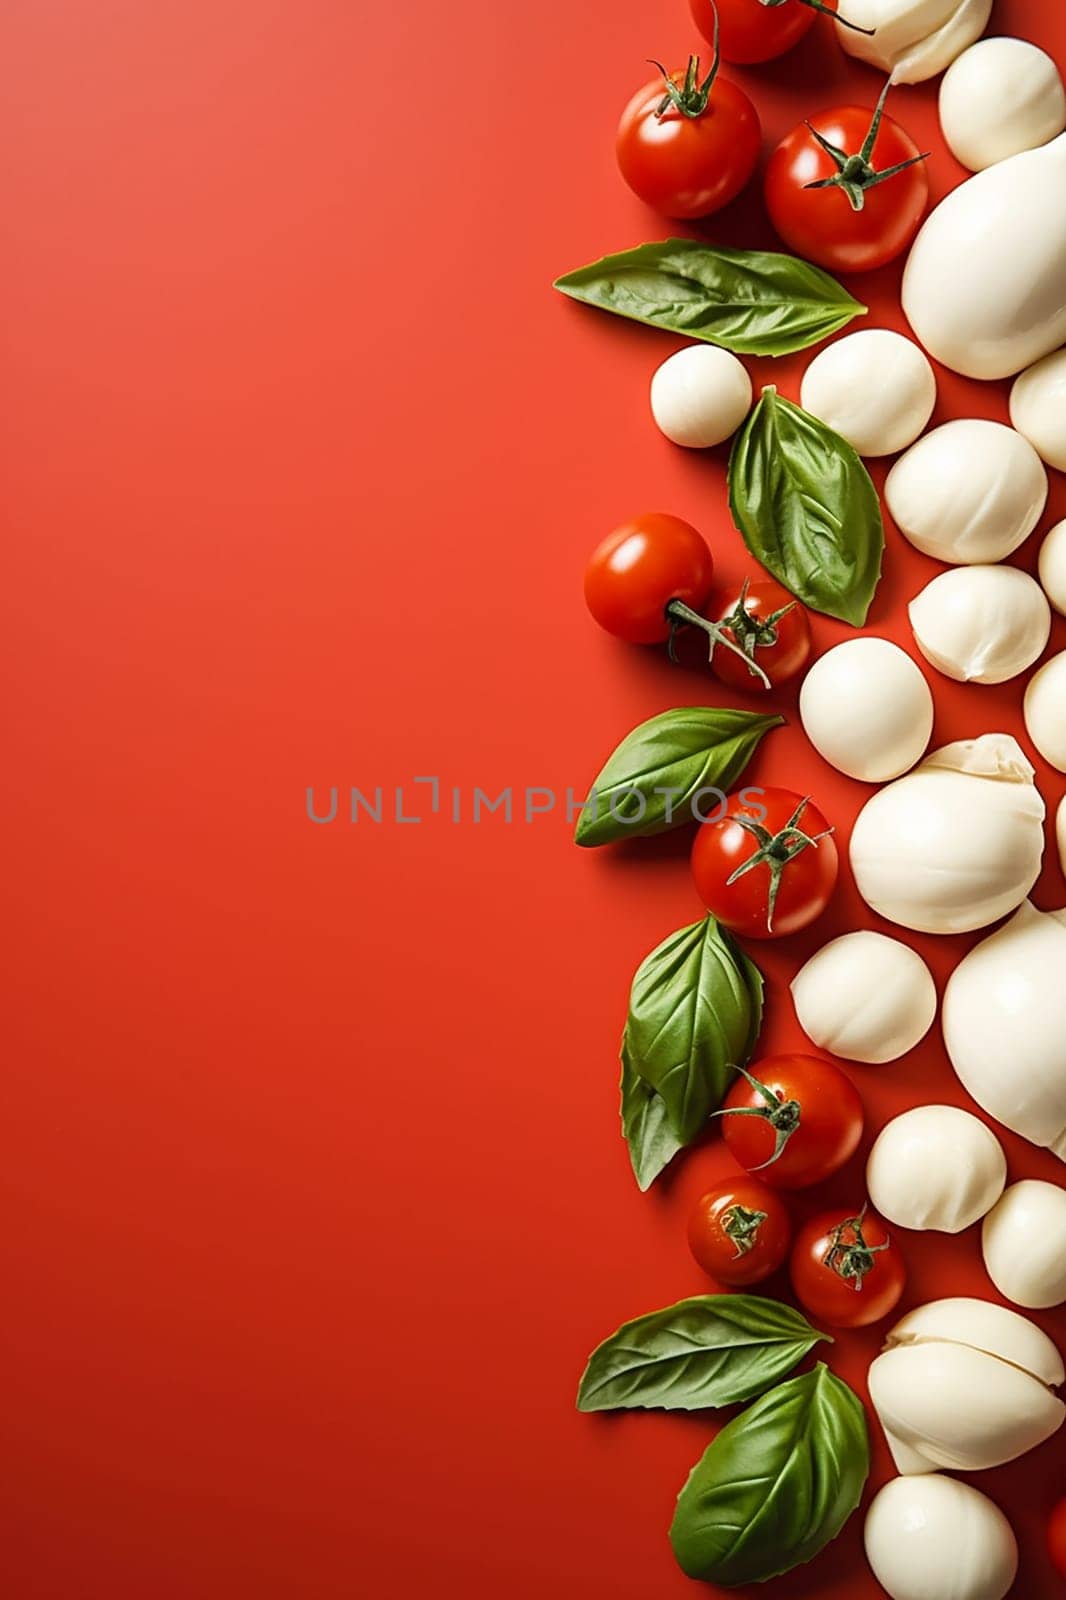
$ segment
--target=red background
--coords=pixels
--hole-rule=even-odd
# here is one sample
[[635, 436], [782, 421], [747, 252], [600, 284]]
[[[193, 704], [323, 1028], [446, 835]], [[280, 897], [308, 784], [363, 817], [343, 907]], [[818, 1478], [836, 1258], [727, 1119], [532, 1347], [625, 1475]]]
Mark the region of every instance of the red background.
[[[653, 53], [680, 61], [696, 42], [682, 0], [364, 5], [317, 0], [8, 0], [3, 21], [0, 441], [7, 548], [0, 634], [13, 693], [6, 745], [8, 1047], [2, 1089], [0, 1591], [20, 1600], [204, 1600], [440, 1596], [636, 1600], [696, 1593], [674, 1567], [665, 1535], [675, 1494], [711, 1433], [704, 1417], [579, 1418], [571, 1402], [586, 1352], [622, 1319], [707, 1287], [682, 1238], [689, 1205], [728, 1161], [712, 1144], [647, 1198], [634, 1189], [616, 1121], [616, 1049], [631, 971], [661, 936], [698, 915], [682, 836], [614, 853], [576, 852], [562, 817], [450, 822], [448, 787], [585, 786], [614, 742], [638, 720], [677, 702], [729, 702], [726, 690], [602, 637], [583, 612], [579, 578], [591, 543], [635, 509], [671, 509], [707, 532], [727, 581], [747, 570], [724, 500], [724, 456], [678, 452], [649, 425], [646, 383], [676, 341], [566, 303], [548, 289], [556, 273], [667, 230], [625, 190], [612, 165], [613, 122]], [[842, 98], [873, 104], [878, 77], [845, 63], [823, 23], [791, 57], [739, 77], [758, 99], [768, 146], [802, 114]], [[1019, 1597], [1057, 1592], [1041, 1543], [1046, 1508], [1066, 1487], [1062, 1436], [979, 1483], [1007, 1508], [1024, 1544]], [[416, 824], [310, 824], [305, 787], [407, 785], [408, 810], [429, 808], [413, 776], [434, 774], [446, 785], [445, 810]], [[844, 834], [868, 791], [830, 771], [807, 746], [794, 719], [764, 744], [750, 777], [812, 791]], [[915, 1100], [965, 1101], [936, 1036], [901, 1064], [854, 1070], [874, 1129]], [[826, 937], [873, 920], [845, 873], [832, 911], [810, 934], [756, 953], [773, 980], [765, 1044], [801, 1043], [783, 983]], [[959, 1239], [908, 1236], [909, 1304], [957, 1291], [990, 1295], [975, 1228]], [[1020, 725], [1021, 686], [960, 689], [935, 676], [937, 742]], [[787, 1597], [872, 1597], [857, 1516], [831, 1551], [773, 1591]], [[904, 603], [937, 569], [889, 531], [888, 563], [869, 626], [908, 645]], [[962, 177], [938, 138], [934, 86], [897, 91], [894, 112], [929, 147], [937, 195]], [[1045, 0], [999, 0], [994, 26], [1066, 52], [1066, 20]], [[1006, 389], [942, 377], [938, 415], [1006, 416]], [[709, 228], [723, 243], [771, 243], [754, 190]], [[861, 282], [875, 324], [901, 325], [896, 267]], [[880, 1342], [879, 1331], [840, 1338], [830, 1360], [857, 1385]], [[1003, 1133], [1012, 1175], [1058, 1176], [1056, 1161]], [[973, 940], [918, 941], [940, 980]], [[796, 397], [804, 358], [752, 367]], [[1051, 850], [1035, 900], [1061, 906], [1065, 886]], [[859, 1201], [860, 1159], [820, 1197]], [[1050, 808], [1064, 780], [1036, 761]], [[818, 619], [820, 648], [848, 631]], [[1058, 480], [1044, 526], [1066, 509]]]

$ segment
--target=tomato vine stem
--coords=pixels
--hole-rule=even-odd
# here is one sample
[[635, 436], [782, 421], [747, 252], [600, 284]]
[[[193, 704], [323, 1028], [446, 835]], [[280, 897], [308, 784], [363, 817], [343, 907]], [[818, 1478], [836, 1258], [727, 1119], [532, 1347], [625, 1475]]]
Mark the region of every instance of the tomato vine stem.
[[803, 185], [809, 190], [841, 188], [855, 212], [864, 210], [866, 192], [889, 180], [910, 167], [928, 159], [929, 151], [879, 171], [872, 165], [873, 150], [881, 126], [885, 103], [893, 81], [890, 77], [886, 82], [874, 111], [870, 127], [860, 151], [850, 154], [831, 143], [807, 120], [806, 125], [816, 143], [836, 163], [837, 171], [833, 176]]

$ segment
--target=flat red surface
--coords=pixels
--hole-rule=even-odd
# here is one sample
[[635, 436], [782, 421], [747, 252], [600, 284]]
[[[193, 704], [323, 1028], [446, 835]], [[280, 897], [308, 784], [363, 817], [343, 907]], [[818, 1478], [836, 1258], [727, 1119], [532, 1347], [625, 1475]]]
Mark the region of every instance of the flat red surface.
[[[0, 635], [12, 692], [5, 751], [7, 1049], [1, 1088], [0, 1591], [11, 1600], [474, 1600], [662, 1600], [697, 1593], [675, 1569], [665, 1535], [675, 1493], [711, 1434], [706, 1417], [579, 1418], [571, 1402], [586, 1351], [622, 1319], [707, 1287], [683, 1240], [689, 1204], [729, 1161], [708, 1145], [648, 1198], [635, 1191], [616, 1123], [616, 1047], [631, 970], [662, 935], [698, 915], [682, 837], [616, 854], [576, 852], [560, 814], [521, 820], [526, 786], [582, 787], [633, 723], [674, 703], [728, 702], [714, 683], [602, 637], [583, 612], [580, 576], [591, 543], [633, 510], [661, 507], [702, 527], [730, 581], [748, 565], [725, 508], [724, 458], [675, 451], [648, 422], [646, 382], [674, 342], [564, 302], [547, 287], [557, 272], [667, 230], [624, 189], [613, 167], [613, 122], [653, 54], [680, 61], [695, 41], [682, 0], [378, 6], [319, 0], [10, 0], [3, 8], [0, 462], [7, 541]], [[877, 75], [845, 64], [823, 23], [793, 56], [740, 77], [758, 101], [768, 144], [805, 112], [842, 98], [873, 103]], [[981, 1477], [1021, 1535], [1023, 1600], [1060, 1593], [1042, 1551], [1042, 1520], [1066, 1480], [1062, 1436], [1013, 1466]], [[814, 794], [844, 835], [867, 793], [816, 758], [794, 720], [765, 743], [751, 775]], [[874, 1129], [917, 1100], [965, 1101], [936, 1037], [899, 1065], [854, 1069]], [[800, 1044], [784, 981], [831, 934], [872, 924], [845, 872], [833, 909], [814, 931], [759, 954], [772, 980], [766, 1045]], [[974, 1229], [958, 1239], [908, 1236], [909, 1305], [943, 1293], [991, 1294]], [[1020, 686], [962, 689], [936, 678], [937, 742], [1020, 725]], [[808, 1600], [871, 1598], [857, 1516], [830, 1552], [772, 1592]], [[304, 789], [402, 787], [421, 823], [310, 824]], [[904, 603], [937, 569], [889, 531], [888, 565], [869, 628], [909, 644]], [[928, 147], [938, 196], [963, 176], [942, 148], [932, 86], [898, 92], [894, 112]], [[1066, 19], [1045, 0], [998, 0], [996, 24], [1066, 54]], [[943, 377], [938, 415], [1006, 416], [1006, 389]], [[755, 190], [709, 229], [723, 243], [770, 243]], [[895, 267], [860, 283], [874, 323], [901, 326]], [[881, 1336], [842, 1336], [830, 1360], [859, 1386]], [[516, 788], [518, 815], [468, 819], [475, 786]], [[1055, 1161], [1003, 1133], [1012, 1175], [1059, 1175]], [[940, 980], [972, 940], [919, 941]], [[796, 397], [804, 358], [752, 367]], [[809, 1207], [862, 1194], [861, 1158]], [[1061, 906], [1066, 888], [1050, 851], [1036, 901]], [[435, 774], [444, 788], [439, 814], [413, 778]], [[1036, 761], [1050, 807], [1064, 780]], [[820, 648], [847, 631], [818, 619]], [[1045, 525], [1066, 510], [1058, 479]]]

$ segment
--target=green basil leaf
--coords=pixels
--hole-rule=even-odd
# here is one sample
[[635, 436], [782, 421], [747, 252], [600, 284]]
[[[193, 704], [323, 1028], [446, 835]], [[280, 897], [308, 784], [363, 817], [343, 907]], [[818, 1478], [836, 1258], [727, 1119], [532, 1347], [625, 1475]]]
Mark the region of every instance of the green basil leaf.
[[557, 279], [554, 287], [572, 298], [640, 322], [715, 344], [739, 354], [776, 356], [802, 350], [832, 335], [868, 310], [823, 270], [787, 254], [713, 247], [700, 241], [673, 238], [610, 255]]
[[654, 1089], [642, 1079], [623, 1041], [621, 1087], [621, 1116], [624, 1136], [627, 1142], [634, 1174], [641, 1192], [645, 1192], [683, 1146], [670, 1127], [664, 1102]]
[[781, 397], [769, 386], [734, 441], [729, 464], [729, 494], [733, 518], [750, 552], [791, 592], [814, 609], [858, 626], [864, 624], [879, 577], [884, 544], [882, 517], [877, 493], [862, 460], [848, 443], [818, 419]]
[[701, 1409], [748, 1401], [791, 1371], [818, 1342], [829, 1337], [815, 1330], [797, 1310], [770, 1299], [745, 1294], [710, 1294], [691, 1298], [624, 1324], [592, 1353], [580, 1384], [577, 1405], [584, 1412], [624, 1408]]
[[761, 973], [714, 918], [709, 916], [672, 934], [644, 959], [633, 980], [622, 1046], [623, 1061], [660, 1098], [667, 1127], [681, 1146], [691, 1143], [703, 1129], [711, 1112], [720, 1105], [737, 1067], [747, 1064], [757, 1039], [762, 1020], [763, 982]]
[[642, 723], [618, 745], [597, 777], [575, 830], [575, 843], [585, 847], [600, 846], [622, 838], [651, 836], [685, 824], [715, 808], [699, 802], [702, 791], [727, 791], [736, 783], [765, 733], [785, 721], [780, 715], [702, 707], [685, 707], [664, 712]]
[[837, 1535], [857, 1505], [869, 1470], [869, 1445], [863, 1405], [850, 1388], [820, 1363], [812, 1370], [777, 1386], [723, 1428], [694, 1469], [680, 1495], [670, 1534], [675, 1555], [686, 1575], [728, 1587], [765, 1581], [808, 1561]]

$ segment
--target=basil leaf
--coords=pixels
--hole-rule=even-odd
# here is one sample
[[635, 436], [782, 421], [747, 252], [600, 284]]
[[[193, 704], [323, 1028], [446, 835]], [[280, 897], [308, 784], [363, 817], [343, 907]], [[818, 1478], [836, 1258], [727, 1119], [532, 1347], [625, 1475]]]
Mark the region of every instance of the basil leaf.
[[769, 1299], [745, 1294], [710, 1294], [691, 1298], [624, 1324], [593, 1352], [580, 1383], [577, 1409], [588, 1412], [622, 1408], [702, 1409], [750, 1400], [790, 1371], [825, 1335], [815, 1330], [797, 1310]]
[[557, 279], [553, 287], [572, 298], [637, 321], [717, 345], [743, 355], [782, 355], [804, 349], [834, 334], [868, 309], [850, 296], [836, 280], [817, 267], [787, 254], [713, 247], [700, 241], [673, 238], [610, 255]]
[[622, 838], [653, 836], [695, 819], [715, 807], [699, 808], [701, 791], [713, 791], [718, 798], [736, 783], [765, 733], [786, 720], [779, 715], [702, 707], [686, 707], [663, 712], [639, 725], [618, 745], [597, 777], [575, 830], [575, 843], [584, 847], [600, 846]]
[[882, 517], [877, 493], [862, 460], [848, 443], [819, 420], [783, 398], [768, 386], [734, 442], [729, 464], [729, 495], [733, 518], [751, 554], [791, 591], [812, 608], [858, 626], [864, 624], [879, 577], [884, 544]]
[[672, 934], [644, 959], [633, 980], [622, 1046], [623, 1061], [660, 1097], [665, 1124], [680, 1146], [691, 1143], [723, 1099], [736, 1067], [745, 1065], [752, 1052], [762, 1021], [763, 980], [759, 970], [710, 915]]
[[642, 1079], [623, 1040], [621, 1087], [621, 1115], [624, 1136], [628, 1144], [632, 1167], [640, 1190], [644, 1193], [684, 1145], [670, 1129], [664, 1102], [654, 1089]]
[[820, 1362], [814, 1370], [777, 1386], [723, 1428], [694, 1469], [680, 1495], [670, 1534], [677, 1561], [688, 1576], [729, 1587], [765, 1581], [810, 1560], [838, 1534], [858, 1503], [869, 1469], [869, 1446], [863, 1406], [851, 1389]]

